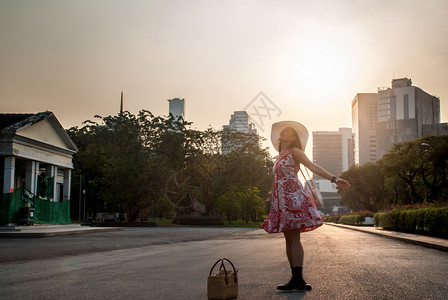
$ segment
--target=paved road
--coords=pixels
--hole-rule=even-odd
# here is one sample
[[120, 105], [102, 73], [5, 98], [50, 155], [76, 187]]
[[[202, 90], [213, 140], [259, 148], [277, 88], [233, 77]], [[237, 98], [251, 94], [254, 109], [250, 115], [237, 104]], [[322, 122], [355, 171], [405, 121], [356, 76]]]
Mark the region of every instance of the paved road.
[[46, 238], [0, 238], [0, 263], [13, 262], [20, 262], [32, 260], [53, 258], [63, 256], [68, 256], [109, 251], [121, 249], [126, 249], [153, 245], [179, 243], [180, 242], [206, 240], [236, 233], [241, 233], [252, 231], [252, 229], [238, 228], [204, 228], [182, 227], [171, 228], [169, 227], [150, 227], [148, 228], [128, 228], [124, 231], [91, 233], [78, 235], [58, 236]]
[[[306, 250], [304, 278], [313, 285], [313, 291], [296, 293], [278, 293], [274, 290], [277, 284], [286, 282], [289, 278], [289, 271], [284, 251], [284, 242], [281, 235], [267, 235], [262, 230], [199, 228], [154, 228], [121, 232], [97, 233], [79, 236], [59, 237], [40, 239], [0, 239], [1, 254], [0, 271], [0, 299], [7, 299], [187, 299], [206, 299], [206, 279], [209, 269], [216, 259], [223, 256], [229, 257], [239, 269], [240, 280], [239, 299], [445, 299], [448, 292], [448, 253], [341, 228], [325, 226], [301, 236]], [[18, 246], [23, 247], [16, 258], [11, 254]], [[25, 252], [30, 255], [24, 260]]]

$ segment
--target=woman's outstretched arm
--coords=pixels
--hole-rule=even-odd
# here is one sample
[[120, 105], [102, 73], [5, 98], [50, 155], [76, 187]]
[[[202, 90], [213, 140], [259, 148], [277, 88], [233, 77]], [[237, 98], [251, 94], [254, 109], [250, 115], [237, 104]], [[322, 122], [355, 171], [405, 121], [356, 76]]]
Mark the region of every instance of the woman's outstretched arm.
[[[293, 148], [293, 156], [296, 161], [297, 162], [302, 164], [310, 170], [311, 172], [331, 181], [335, 175], [330, 174], [330, 173], [318, 165], [310, 161], [306, 155], [303, 151], [297, 148]], [[346, 189], [350, 188], [351, 186], [348, 181], [344, 180], [345, 179], [338, 178], [338, 182], [336, 184], [341, 187], [341, 188]]]

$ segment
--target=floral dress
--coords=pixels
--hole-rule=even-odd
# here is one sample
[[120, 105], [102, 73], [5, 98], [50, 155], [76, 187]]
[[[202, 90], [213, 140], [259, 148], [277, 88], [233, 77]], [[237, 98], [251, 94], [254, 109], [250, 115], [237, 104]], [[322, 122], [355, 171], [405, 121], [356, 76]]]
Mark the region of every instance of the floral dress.
[[299, 164], [295, 162], [291, 148], [284, 151], [278, 155], [275, 161], [273, 169], [275, 178], [272, 194], [272, 200], [269, 214], [260, 226], [268, 233], [276, 233], [294, 229], [299, 229], [303, 232], [312, 230], [322, 225], [323, 222], [318, 212], [316, 207], [298, 179], [297, 173], [299, 170]]

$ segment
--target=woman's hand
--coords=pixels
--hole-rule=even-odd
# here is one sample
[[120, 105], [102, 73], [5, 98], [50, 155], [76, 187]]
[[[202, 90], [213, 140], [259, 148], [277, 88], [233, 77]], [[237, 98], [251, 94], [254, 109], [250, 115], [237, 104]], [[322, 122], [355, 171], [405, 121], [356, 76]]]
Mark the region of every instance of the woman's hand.
[[271, 202], [272, 200], [272, 192], [271, 190], [268, 194], [268, 197], [264, 200], [267, 202]]
[[347, 190], [351, 188], [351, 186], [349, 182], [341, 178], [337, 178], [338, 180], [336, 184], [337, 184], [337, 186], [345, 190]]

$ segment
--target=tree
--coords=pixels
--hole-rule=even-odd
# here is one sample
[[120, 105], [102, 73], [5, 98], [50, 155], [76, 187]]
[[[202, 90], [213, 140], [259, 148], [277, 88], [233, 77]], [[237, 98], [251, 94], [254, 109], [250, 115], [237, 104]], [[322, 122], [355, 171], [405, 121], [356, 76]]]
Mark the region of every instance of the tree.
[[240, 192], [240, 197], [242, 218], [247, 223], [250, 221], [257, 222], [265, 212], [265, 202], [259, 195], [260, 191], [255, 187], [246, 189], [244, 192]]
[[[395, 182], [395, 188], [398, 189], [398, 184], [404, 184], [409, 196], [402, 200], [403, 205], [415, 202], [419, 203], [423, 202], [442, 201], [448, 192], [448, 135], [442, 136], [428, 136], [411, 141], [395, 144], [387, 154], [378, 162], [387, 178], [386, 182]], [[393, 179], [398, 178], [401, 182]]]
[[[199, 208], [198, 202], [205, 204], [207, 213], [213, 213], [214, 203], [220, 196], [228, 192], [229, 186], [236, 186], [240, 191], [257, 186], [262, 194], [267, 192], [272, 184], [272, 162], [266, 149], [261, 149], [259, 136], [239, 132], [208, 129], [204, 131], [192, 130], [190, 123], [171, 115], [167, 118], [154, 116], [150, 111], [142, 110], [136, 115], [126, 112], [120, 112], [117, 116], [97, 117], [97, 122], [85, 121], [82, 128], [74, 127], [67, 131], [78, 146], [79, 152], [74, 155], [74, 174], [82, 174], [87, 198], [87, 206], [91, 213], [106, 211], [110, 212], [125, 211], [128, 215], [128, 219], [132, 221], [140, 217], [145, 219], [149, 215], [165, 215], [175, 211], [181, 214], [188, 214], [192, 212], [193, 203]], [[172, 181], [179, 191], [171, 191], [170, 196], [178, 192], [178, 199], [174, 200], [168, 196], [168, 187], [172, 187]], [[181, 181], [183, 186], [175, 184]]]
[[102, 123], [87, 121], [82, 129], [72, 128], [68, 131], [75, 142], [87, 141], [78, 146], [79, 152], [74, 156], [74, 160], [82, 171], [85, 180], [88, 202], [92, 210], [120, 211], [127, 212], [129, 219], [133, 221], [138, 217], [140, 208], [145, 207], [149, 201], [147, 184], [148, 168], [148, 161], [144, 154], [141, 139], [139, 121], [137, 117], [126, 111], [116, 116], [101, 117], [96, 116]]
[[351, 183], [352, 187], [351, 189], [347, 190], [338, 189], [341, 196], [341, 204], [346, 206], [353, 210], [368, 210], [376, 212], [387, 207], [389, 203], [384, 183], [384, 176], [380, 167], [376, 164], [368, 163], [361, 166], [353, 166], [348, 170], [342, 173], [339, 177], [346, 179]]
[[214, 207], [216, 212], [225, 216], [226, 220], [230, 223], [234, 220], [238, 219], [241, 211], [241, 203], [240, 198], [241, 196], [236, 187], [229, 187], [229, 190], [225, 193], [221, 194], [214, 203]]
[[254, 187], [260, 188], [261, 194], [266, 195], [272, 186], [273, 178], [272, 171], [273, 163], [267, 150], [260, 147], [260, 137], [257, 135], [223, 129], [222, 136], [223, 153], [219, 157], [218, 165], [215, 176], [215, 183], [213, 192], [218, 195], [224, 192], [227, 186], [231, 185], [235, 185], [243, 189]]

